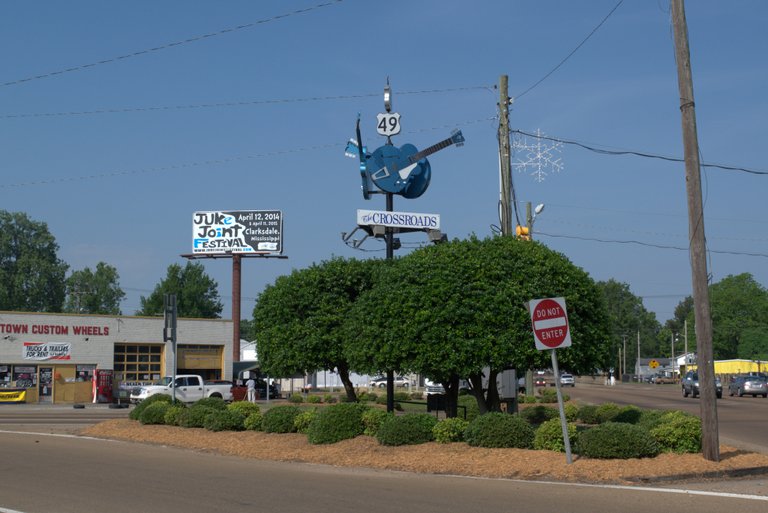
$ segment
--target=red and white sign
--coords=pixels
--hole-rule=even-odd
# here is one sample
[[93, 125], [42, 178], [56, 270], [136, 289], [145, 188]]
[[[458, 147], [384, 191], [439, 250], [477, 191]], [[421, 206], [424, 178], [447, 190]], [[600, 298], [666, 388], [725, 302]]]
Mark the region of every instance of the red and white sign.
[[71, 343], [56, 343], [28, 342], [24, 342], [23, 347], [23, 358], [27, 360], [71, 360]]
[[561, 348], [571, 346], [571, 341], [566, 306], [564, 298], [546, 298], [529, 301], [529, 306], [536, 348], [542, 350]]

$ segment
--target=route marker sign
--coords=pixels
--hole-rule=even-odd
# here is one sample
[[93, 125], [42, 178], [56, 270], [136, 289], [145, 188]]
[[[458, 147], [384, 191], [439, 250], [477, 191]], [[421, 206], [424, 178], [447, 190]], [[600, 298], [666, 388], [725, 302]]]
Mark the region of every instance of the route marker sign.
[[529, 301], [529, 308], [536, 347], [539, 350], [557, 349], [571, 346], [571, 341], [566, 306], [564, 298], [543, 298]]

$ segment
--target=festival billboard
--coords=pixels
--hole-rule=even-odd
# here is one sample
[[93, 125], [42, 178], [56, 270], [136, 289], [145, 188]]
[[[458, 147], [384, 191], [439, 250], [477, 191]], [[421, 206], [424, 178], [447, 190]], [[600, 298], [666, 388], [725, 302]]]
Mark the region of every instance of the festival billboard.
[[256, 211], [201, 211], [193, 213], [193, 240], [192, 244], [193, 254], [226, 254], [230, 253], [281, 254], [283, 250], [282, 239], [282, 212], [277, 210], [264, 210]]

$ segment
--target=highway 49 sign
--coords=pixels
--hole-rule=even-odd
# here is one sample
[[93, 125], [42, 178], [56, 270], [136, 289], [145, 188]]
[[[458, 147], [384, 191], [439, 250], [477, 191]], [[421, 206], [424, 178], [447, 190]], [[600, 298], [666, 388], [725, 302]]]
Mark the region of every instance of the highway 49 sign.
[[529, 301], [529, 308], [536, 348], [540, 350], [556, 349], [571, 346], [571, 341], [566, 306], [564, 298], [543, 298]]

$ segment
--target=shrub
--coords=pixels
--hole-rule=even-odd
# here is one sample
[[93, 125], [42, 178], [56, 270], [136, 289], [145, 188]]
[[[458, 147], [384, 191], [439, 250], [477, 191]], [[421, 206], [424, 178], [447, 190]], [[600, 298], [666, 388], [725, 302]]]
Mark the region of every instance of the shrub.
[[[547, 450], [561, 452], [565, 452], [565, 446], [561, 422], [559, 418], [553, 418], [541, 424], [535, 433], [534, 444], [534, 448], [538, 450]], [[575, 443], [577, 433], [577, 429], [574, 423], [568, 422], [567, 426], [569, 441], [572, 447]]]
[[184, 405], [169, 405], [169, 407], [166, 411], [164, 417], [164, 422], [166, 425], [177, 426], [179, 425], [180, 419], [183, 412], [186, 408]]
[[577, 418], [586, 424], [600, 424], [599, 417], [597, 411], [598, 407], [595, 405], [585, 405], [579, 408], [579, 409]]
[[[467, 395], [465, 396], [460, 396], [457, 400], [458, 406], [464, 406], [466, 409], [466, 421], [471, 422], [475, 419], [480, 416], [480, 411], [478, 406], [477, 401], [474, 396]], [[460, 416], [463, 416], [464, 410], [463, 408], [458, 408], [457, 414]]]
[[648, 431], [636, 425], [623, 423], [607, 422], [579, 433], [577, 443], [577, 452], [583, 456], [602, 459], [614, 458], [621, 459], [651, 457], [656, 456], [659, 452], [659, 446]]
[[270, 409], [263, 414], [262, 426], [264, 431], [268, 433], [289, 433], [294, 432], [294, 422], [296, 417], [300, 412], [298, 407], [291, 405], [280, 405]]
[[261, 411], [259, 405], [246, 401], [238, 401], [230, 403], [226, 406], [228, 410], [237, 412], [241, 414], [246, 418], [253, 413]]
[[361, 417], [369, 407], [360, 403], [338, 403], [327, 407], [321, 411], [310, 425], [307, 433], [309, 442], [313, 444], [322, 444], [335, 443], [339, 441], [356, 437], [364, 433], [364, 425]]
[[164, 394], [157, 394], [152, 396], [151, 396], [134, 407], [129, 414], [129, 418], [135, 420], [139, 420], [141, 414], [145, 408], [154, 403], [159, 401], [163, 402], [172, 403], [172, 397], [168, 395]]
[[469, 423], [462, 418], [447, 418], [440, 421], [432, 429], [434, 440], [438, 443], [462, 442], [464, 439], [464, 433]]
[[179, 425], [188, 428], [203, 428], [205, 423], [205, 417], [209, 414], [220, 410], [204, 404], [198, 404], [196, 403], [182, 411], [179, 418]]
[[556, 389], [552, 388], [544, 388], [540, 390], [539, 402], [544, 403], [557, 403], [557, 393]]
[[641, 410], [641, 414], [637, 424], [642, 427], [649, 431], [650, 431], [657, 426], [662, 423], [662, 418], [668, 411], [649, 409]]
[[166, 412], [171, 406], [170, 402], [164, 401], [155, 401], [144, 408], [139, 417], [140, 424], [164, 424], [164, 417]]
[[220, 410], [224, 410], [227, 408], [227, 404], [222, 398], [218, 397], [209, 397], [207, 398], [203, 398], [193, 403], [193, 406], [200, 406], [209, 407], [213, 409]]
[[614, 403], [604, 403], [598, 406], [596, 413], [598, 419], [598, 423], [601, 424], [607, 422], [613, 422], [618, 415], [619, 415], [621, 411], [621, 407]]
[[317, 410], [313, 409], [301, 411], [295, 418], [294, 421], [294, 430], [298, 433], [307, 434], [310, 424], [314, 421], [318, 414]]
[[369, 408], [363, 413], [361, 418], [364, 428], [363, 434], [366, 435], [375, 437], [381, 424], [389, 418], [394, 416], [384, 410], [376, 408]]
[[620, 422], [632, 424], [637, 424], [641, 417], [642, 411], [638, 407], [629, 405], [621, 408], [618, 413], [613, 420], [615, 422]]
[[376, 402], [376, 401], [378, 397], [376, 393], [364, 391], [358, 395], [358, 400], [362, 402]]
[[325, 394], [323, 398], [323, 402], [330, 404], [333, 404], [337, 402], [337, 397], [331, 394]]
[[520, 403], [525, 404], [532, 404], [537, 402], [536, 397], [534, 396], [524, 395], [519, 396], [521, 397]]
[[559, 417], [559, 413], [558, 409], [542, 405], [535, 405], [537, 406], [528, 407], [520, 410], [520, 416], [533, 426], [537, 426], [548, 420]]
[[701, 441], [702, 431], [700, 419], [691, 415], [678, 411], [671, 411], [661, 417], [661, 423], [649, 431], [658, 444], [661, 452], [690, 453], [698, 453], [701, 449]]
[[240, 431], [245, 430], [244, 423], [246, 417], [240, 412], [228, 409], [224, 409], [222, 410], [214, 410], [205, 417], [203, 427], [208, 430], [216, 432], [221, 431]]
[[309, 395], [307, 398], [306, 402], [312, 404], [317, 404], [322, 402], [322, 398], [318, 395]]
[[567, 422], [574, 422], [578, 419], [579, 407], [575, 404], [569, 403], [564, 405], [564, 410]]
[[465, 432], [465, 440], [470, 446], [500, 448], [531, 448], [534, 440], [534, 429], [521, 416], [502, 413], [493, 412], [478, 417], [470, 422]]
[[304, 399], [302, 395], [294, 393], [295, 394], [291, 394], [289, 398], [288, 397], [289, 402], [296, 404], [304, 403]]
[[251, 414], [245, 419], [244, 423], [244, 427], [246, 430], [259, 431], [263, 429], [262, 425], [263, 417], [262, 413], [259, 411]]
[[407, 392], [400, 391], [396, 391], [395, 393], [394, 391], [394, 400], [397, 401], [406, 401], [410, 400], [410, 394]]
[[400, 416], [396, 416], [381, 424], [377, 433], [376, 437], [380, 444], [388, 446], [413, 445], [429, 442], [434, 439], [433, 433], [433, 429], [437, 423], [437, 419], [431, 415], [424, 413], [408, 414]]

